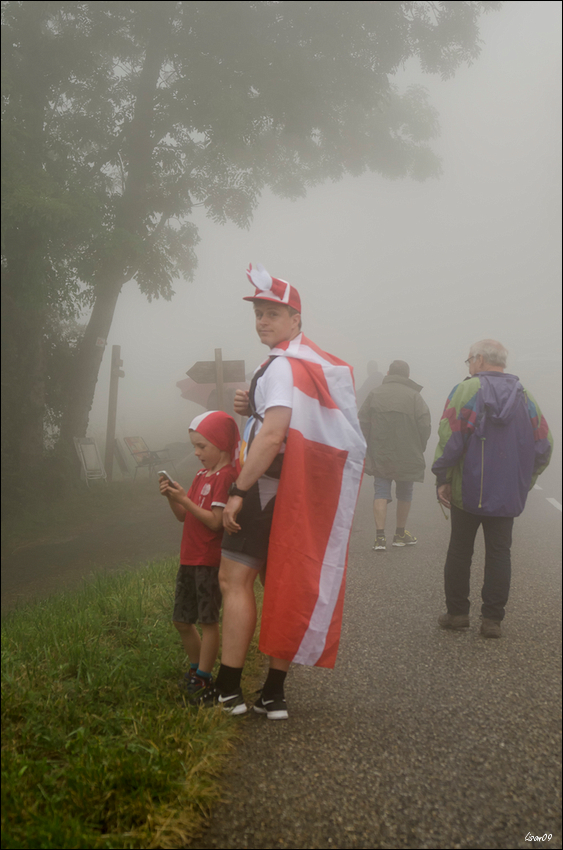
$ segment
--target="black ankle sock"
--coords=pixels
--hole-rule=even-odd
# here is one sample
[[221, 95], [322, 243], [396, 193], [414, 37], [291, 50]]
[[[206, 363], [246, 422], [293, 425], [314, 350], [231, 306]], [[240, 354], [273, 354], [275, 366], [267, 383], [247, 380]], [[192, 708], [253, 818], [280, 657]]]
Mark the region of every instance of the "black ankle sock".
[[222, 664], [221, 665], [217, 676], [216, 685], [224, 694], [230, 694], [236, 691], [240, 686], [242, 672], [244, 668], [235, 668]]
[[377, 537], [385, 537], [385, 530], [383, 529], [384, 530], [377, 529], [376, 534]]
[[270, 668], [262, 690], [262, 696], [270, 697], [284, 693], [284, 684], [287, 673], [286, 671], [274, 669]]
[[400, 536], [404, 536], [405, 531], [405, 527], [400, 528], [398, 527], [397, 526], [395, 534]]

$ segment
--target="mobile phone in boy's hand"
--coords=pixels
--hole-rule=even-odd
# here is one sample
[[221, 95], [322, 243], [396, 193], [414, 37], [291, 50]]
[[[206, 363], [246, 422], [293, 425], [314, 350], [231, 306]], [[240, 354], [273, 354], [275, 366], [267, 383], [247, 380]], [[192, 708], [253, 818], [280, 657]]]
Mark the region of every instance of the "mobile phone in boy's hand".
[[162, 470], [157, 473], [159, 477], [163, 477], [168, 480], [169, 483], [174, 486], [174, 482], [170, 475], [164, 470]]

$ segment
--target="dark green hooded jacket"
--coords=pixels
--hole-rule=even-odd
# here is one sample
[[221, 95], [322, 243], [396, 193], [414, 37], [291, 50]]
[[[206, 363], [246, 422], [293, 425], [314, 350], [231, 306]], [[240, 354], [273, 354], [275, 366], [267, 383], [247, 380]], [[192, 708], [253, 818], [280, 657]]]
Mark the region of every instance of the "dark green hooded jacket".
[[389, 375], [384, 378], [382, 385], [371, 392], [359, 411], [359, 421], [367, 444], [366, 473], [378, 477], [400, 481], [422, 482], [424, 478], [425, 462], [423, 454], [431, 432], [431, 422], [429, 409], [419, 393], [422, 387], [408, 378], [397, 375]]

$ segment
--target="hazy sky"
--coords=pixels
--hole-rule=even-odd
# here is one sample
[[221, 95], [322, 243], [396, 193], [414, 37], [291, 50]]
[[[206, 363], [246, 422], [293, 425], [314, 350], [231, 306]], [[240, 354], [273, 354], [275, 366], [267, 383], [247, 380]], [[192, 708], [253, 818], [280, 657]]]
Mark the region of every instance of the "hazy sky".
[[366, 377], [366, 361], [376, 359], [385, 373], [392, 359], [406, 359], [432, 410], [435, 426], [449, 389], [467, 374], [463, 363], [471, 343], [485, 337], [496, 337], [510, 350], [509, 371], [520, 375], [555, 422], [561, 371], [560, 301], [561, 165], [561, 2], [505, 2], [501, 10], [481, 18], [482, 54], [473, 66], [463, 68], [447, 83], [409, 67], [395, 80], [401, 86], [417, 81], [426, 85], [440, 114], [441, 135], [434, 145], [443, 157], [443, 177], [428, 182], [388, 181], [372, 173], [315, 188], [304, 200], [289, 202], [265, 194], [248, 231], [213, 224], [200, 216], [199, 266], [193, 283], [177, 281], [174, 300], [148, 303], [132, 282], [125, 286], [119, 302], [100, 374], [89, 431], [103, 442], [106, 422], [111, 344], [121, 344], [125, 375], [119, 386], [118, 435], [143, 435], [152, 448], [187, 439], [188, 421], [202, 409], [183, 400], [175, 385], [196, 360], [213, 360], [216, 347], [222, 347], [224, 359], [244, 359], [249, 372], [268, 354], [255, 335], [251, 305], [240, 299], [254, 291], [244, 275], [248, 263], [261, 263], [274, 275], [287, 279], [299, 289], [303, 304], [304, 332], [322, 347], [353, 364], [358, 386]]

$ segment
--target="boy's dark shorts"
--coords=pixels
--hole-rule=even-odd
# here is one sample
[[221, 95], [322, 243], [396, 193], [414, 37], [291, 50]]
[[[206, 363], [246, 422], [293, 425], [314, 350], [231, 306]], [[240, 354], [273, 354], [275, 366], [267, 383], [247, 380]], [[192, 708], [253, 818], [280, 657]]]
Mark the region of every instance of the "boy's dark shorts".
[[199, 565], [181, 565], [177, 574], [173, 615], [173, 621], [189, 624], [194, 624], [198, 622], [205, 624], [213, 624], [219, 622], [219, 617], [222, 600], [222, 596], [219, 585], [219, 568]]
[[222, 550], [226, 555], [238, 553], [265, 562], [267, 557], [270, 532], [272, 523], [275, 503], [275, 494], [262, 508], [259, 489], [259, 481], [248, 490], [236, 520], [241, 527], [241, 531], [235, 534], [229, 534], [225, 530], [222, 541]]

